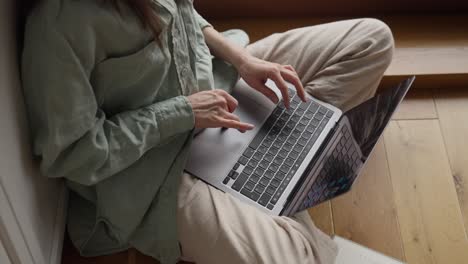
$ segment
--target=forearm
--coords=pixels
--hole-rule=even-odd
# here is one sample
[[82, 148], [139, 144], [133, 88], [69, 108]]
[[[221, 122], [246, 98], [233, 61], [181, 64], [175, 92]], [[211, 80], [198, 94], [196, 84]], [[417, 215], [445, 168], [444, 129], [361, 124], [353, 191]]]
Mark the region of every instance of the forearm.
[[210, 50], [213, 55], [226, 61], [230, 63], [239, 70], [239, 68], [250, 56], [246, 50], [242, 47], [235, 44], [229, 41], [221, 34], [217, 30], [212, 27], [206, 27], [202, 30], [205, 37], [205, 40]]

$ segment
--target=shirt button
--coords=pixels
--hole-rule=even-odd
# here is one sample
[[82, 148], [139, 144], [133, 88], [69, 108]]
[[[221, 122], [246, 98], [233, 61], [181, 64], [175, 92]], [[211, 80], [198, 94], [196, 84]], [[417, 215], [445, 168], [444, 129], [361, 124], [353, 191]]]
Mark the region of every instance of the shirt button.
[[185, 65], [182, 69], [181, 73], [183, 77], [186, 77], [188, 73], [188, 69]]

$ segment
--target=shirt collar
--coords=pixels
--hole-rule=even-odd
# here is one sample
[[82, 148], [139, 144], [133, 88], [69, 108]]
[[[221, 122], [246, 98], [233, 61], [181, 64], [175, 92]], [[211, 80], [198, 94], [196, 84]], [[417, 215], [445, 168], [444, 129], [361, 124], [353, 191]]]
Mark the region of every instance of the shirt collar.
[[[151, 0], [156, 3], [160, 5], [166, 9], [173, 15], [175, 15], [177, 12], [177, 5], [175, 1], [176, 0]], [[180, 1], [185, 1], [193, 3], [193, 0], [177, 0]]]

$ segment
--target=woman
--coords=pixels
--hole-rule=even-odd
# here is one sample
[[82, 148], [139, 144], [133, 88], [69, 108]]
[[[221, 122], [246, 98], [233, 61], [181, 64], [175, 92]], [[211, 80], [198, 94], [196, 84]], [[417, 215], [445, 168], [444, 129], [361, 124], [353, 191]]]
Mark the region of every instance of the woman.
[[[225, 127], [245, 131], [253, 128], [233, 114], [238, 102], [227, 93], [240, 75], [250, 86], [277, 103], [278, 99], [265, 85], [266, 79], [272, 79], [281, 90], [285, 105], [289, 104], [286, 82], [293, 83], [300, 97], [305, 100], [305, 92], [346, 110], [373, 95], [380, 80], [392, 57], [393, 43], [391, 32], [384, 23], [371, 19], [351, 20], [293, 30], [268, 37], [244, 48], [228, 40], [196, 13], [191, 0], [43, 0], [34, 7], [27, 21], [22, 65], [24, 91], [34, 142], [34, 153], [41, 157], [40, 171], [47, 177], [64, 178], [70, 191], [68, 218], [68, 231], [72, 241], [84, 257], [113, 253], [132, 247], [165, 263], [174, 263], [181, 257], [199, 263], [333, 263], [337, 250], [330, 238], [315, 228], [305, 211], [291, 218], [268, 216], [182, 172], [194, 128]], [[211, 55], [230, 63], [213, 67]]]

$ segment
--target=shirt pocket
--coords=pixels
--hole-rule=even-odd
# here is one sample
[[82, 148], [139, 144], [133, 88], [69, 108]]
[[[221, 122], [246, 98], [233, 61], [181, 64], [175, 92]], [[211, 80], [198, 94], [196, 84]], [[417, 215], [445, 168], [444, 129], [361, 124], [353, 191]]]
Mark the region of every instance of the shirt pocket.
[[166, 49], [162, 49], [155, 41], [151, 41], [141, 49], [131, 54], [123, 56], [108, 58], [96, 65], [91, 75], [91, 83], [94, 89], [98, 104], [107, 114], [112, 114], [123, 111], [139, 108], [150, 104], [155, 97], [169, 69], [170, 63], [170, 57]]

